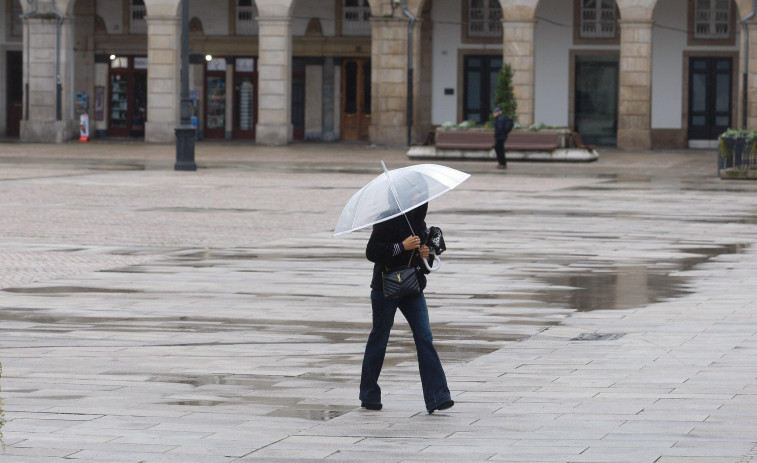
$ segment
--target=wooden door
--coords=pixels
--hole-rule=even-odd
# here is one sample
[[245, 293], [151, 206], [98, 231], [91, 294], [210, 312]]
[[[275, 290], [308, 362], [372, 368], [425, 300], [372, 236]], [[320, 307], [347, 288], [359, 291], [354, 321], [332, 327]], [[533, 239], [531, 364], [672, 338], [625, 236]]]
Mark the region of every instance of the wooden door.
[[345, 59], [342, 64], [342, 104], [341, 127], [342, 139], [346, 141], [368, 141], [371, 121], [371, 64], [369, 59], [365, 58]]

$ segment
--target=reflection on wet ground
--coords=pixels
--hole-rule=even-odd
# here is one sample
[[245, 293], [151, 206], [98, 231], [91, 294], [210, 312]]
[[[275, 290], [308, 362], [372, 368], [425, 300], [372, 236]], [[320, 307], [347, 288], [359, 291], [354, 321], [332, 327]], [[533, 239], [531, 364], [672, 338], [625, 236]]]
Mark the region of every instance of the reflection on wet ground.
[[[171, 258], [102, 272], [118, 281], [122, 274], [128, 285], [112, 283], [106, 285], [31, 285], [3, 290], [9, 294], [34, 296], [42, 308], [44, 298], [118, 298], [118, 305], [147, 307], [175, 290], [177, 298], [198, 306], [213, 298], [228, 299], [228, 304], [244, 304], [255, 301], [272, 315], [267, 317], [252, 309], [249, 317], [229, 316], [214, 311], [167, 314], [152, 310], [140, 315], [127, 309], [115, 314], [103, 309], [94, 313], [76, 311], [57, 316], [52, 310], [30, 307], [6, 307], [1, 314], [5, 333], [45, 333], [45, 346], [69, 345], [74, 338], [88, 347], [131, 349], [230, 349], [239, 354], [284, 359], [295, 349], [307, 349], [306, 345], [339, 346], [339, 351], [306, 358], [294, 373], [272, 371], [246, 374], [190, 374], [179, 368], [164, 374], [150, 374], [148, 383], [182, 385], [190, 388], [162, 396], [156, 405], [191, 410], [199, 407], [220, 412], [232, 411], [245, 403], [263, 407], [265, 416], [320, 421], [329, 420], [354, 409], [353, 398], [313, 400], [311, 391], [354, 390], [359, 376], [362, 349], [370, 327], [368, 320], [342, 321], [276, 317], [275, 307], [296, 305], [303, 298], [312, 301], [336, 296], [327, 294], [292, 294], [293, 288], [285, 283], [247, 287], [250, 273], [266, 278], [271, 266], [291, 276], [279, 274], [278, 279], [304, 278], [308, 272], [288, 268], [290, 262], [317, 258], [320, 264], [343, 268], [345, 259], [352, 261], [362, 257], [338, 248], [323, 256], [310, 254], [308, 249], [292, 247], [285, 252], [232, 249], [176, 252]], [[591, 255], [539, 256], [524, 253], [460, 255], [454, 260], [466, 266], [483, 260], [491, 265], [514, 264], [519, 278], [539, 283], [529, 288], [498, 292], [434, 293], [428, 302], [435, 319], [434, 336], [439, 352], [449, 364], [464, 363], [502, 348], [505, 343], [522, 340], [562, 321], [574, 311], [608, 310], [634, 308], [685, 295], [691, 289], [685, 272], [721, 255], [740, 253], [747, 245], [679, 246], [675, 255], [661, 260], [620, 264]], [[384, 363], [388, 380], [402, 381], [415, 381], [416, 364], [412, 334], [399, 315]], [[225, 275], [242, 275], [233, 280], [238, 289], [216, 292], [211, 285], [183, 295], [184, 288], [148, 284], [150, 277], [220, 271]], [[348, 295], [338, 297], [349, 311], [367, 305], [362, 291], [359, 299]], [[108, 369], [100, 374], [122, 376], [143, 376], [145, 372]], [[80, 395], [45, 396], [45, 400], [65, 403], [82, 399]], [[592, 334], [575, 340], [612, 340], [613, 334]], [[331, 372], [335, 365], [350, 369], [351, 374]], [[466, 319], [456, 317], [455, 307], [466, 309]]]

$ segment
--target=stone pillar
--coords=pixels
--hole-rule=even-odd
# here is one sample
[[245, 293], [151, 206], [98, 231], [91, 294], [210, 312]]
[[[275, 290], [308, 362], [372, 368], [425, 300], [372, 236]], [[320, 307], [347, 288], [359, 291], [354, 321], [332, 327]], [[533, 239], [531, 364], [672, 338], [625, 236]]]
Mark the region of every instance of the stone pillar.
[[372, 55], [371, 60], [372, 74], [371, 78], [372, 86], [372, 108], [370, 138], [372, 143], [387, 145], [405, 145], [407, 141], [407, 35], [408, 19], [373, 17], [372, 22]]
[[[108, 91], [109, 85], [109, 56], [104, 54], [95, 56], [94, 94], [90, 102], [90, 110], [89, 114], [90, 124], [90, 135], [94, 138], [104, 138], [107, 134], [108, 125], [109, 105]], [[98, 120], [98, 112], [102, 117]], [[101, 91], [101, 97], [97, 94]]]
[[306, 97], [305, 106], [305, 140], [323, 140], [323, 65], [306, 65], [305, 82], [305, 93]]
[[503, 62], [511, 64], [513, 71], [513, 90], [517, 105], [517, 118], [519, 123], [524, 126], [528, 126], [534, 124], [534, 47], [535, 19], [504, 19], [503, 24]]
[[292, 52], [291, 29], [291, 19], [287, 17], [266, 17], [261, 16], [257, 18], [259, 29], [258, 93], [259, 104], [258, 109], [258, 122], [256, 126], [256, 142], [265, 145], [286, 145], [292, 138], [291, 109], [291, 56]]
[[621, 149], [636, 149], [647, 150], [651, 149], [651, 91], [652, 21], [646, 20], [620, 20], [621, 44], [619, 70], [619, 100], [617, 146]]
[[323, 109], [322, 118], [323, 127], [322, 132], [322, 137], [324, 141], [336, 141], [336, 136], [334, 130], [334, 112], [339, 110], [338, 104], [335, 99], [334, 61], [333, 57], [325, 57], [324, 60], [322, 80], [323, 81], [322, 94]]
[[179, 2], [175, 0], [176, 8], [167, 8], [165, 12], [152, 13], [148, 4], [148, 13], [146, 17], [148, 32], [147, 119], [145, 125], [145, 142], [167, 143], [176, 141], [174, 130], [179, 124], [180, 91], [181, 87], [180, 74], [180, 55], [181, 49], [180, 22], [180, 16], [177, 9]]
[[[58, 35], [58, 19], [47, 10], [40, 1], [40, 9], [37, 15], [29, 16], [28, 25], [24, 25], [24, 82], [28, 84], [28, 115], [26, 111], [20, 125], [20, 140], [28, 142], [63, 142], [78, 135], [78, 120], [74, 120], [74, 105], [72, 77], [73, 62], [74, 58], [71, 33], [71, 18], [64, 19], [60, 25], [60, 35]], [[57, 84], [60, 83], [60, 109], [57, 102]], [[27, 26], [29, 39], [27, 43]], [[28, 56], [28, 68], [26, 61]], [[59, 64], [56, 68], [56, 60]]]
[[742, 43], [740, 47], [741, 51], [740, 56], [739, 65], [734, 67], [740, 70], [738, 78], [739, 82], [738, 88], [740, 89], [738, 98], [739, 104], [737, 105], [739, 108], [737, 119], [732, 126], [744, 129], [752, 129], [757, 128], [757, 22], [750, 21], [746, 24], [749, 30], [749, 59], [747, 74], [747, 126], [742, 128], [743, 116], [743, 92], [744, 80], [743, 76], [744, 72], [744, 58], [743, 33], [741, 39]]

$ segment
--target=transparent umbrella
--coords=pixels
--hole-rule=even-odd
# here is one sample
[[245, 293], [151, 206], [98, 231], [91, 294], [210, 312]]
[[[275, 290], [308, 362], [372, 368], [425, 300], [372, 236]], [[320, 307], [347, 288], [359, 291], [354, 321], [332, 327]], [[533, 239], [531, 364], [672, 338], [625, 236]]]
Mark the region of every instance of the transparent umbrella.
[[434, 164], [421, 164], [392, 170], [388, 170], [382, 160], [384, 172], [354, 194], [343, 210], [337, 222], [333, 236], [349, 233], [394, 218], [436, 198], [456, 187], [471, 176], [456, 169]]

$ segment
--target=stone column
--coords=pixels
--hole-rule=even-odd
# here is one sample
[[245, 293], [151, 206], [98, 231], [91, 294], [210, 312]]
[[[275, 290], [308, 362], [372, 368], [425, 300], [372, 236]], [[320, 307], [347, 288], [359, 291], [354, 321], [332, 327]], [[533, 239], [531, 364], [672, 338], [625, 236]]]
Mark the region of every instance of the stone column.
[[534, 123], [534, 47], [535, 19], [504, 19], [503, 24], [503, 62], [511, 64], [513, 71], [513, 90], [517, 105], [517, 118], [519, 123], [524, 126], [528, 126]]
[[619, 100], [617, 146], [621, 149], [636, 149], [647, 150], [651, 149], [651, 105], [652, 21], [646, 20], [620, 20], [621, 44], [619, 70]]
[[148, 13], [146, 17], [148, 32], [147, 116], [145, 127], [145, 141], [149, 142], [164, 143], [174, 142], [176, 138], [174, 130], [179, 124], [180, 91], [181, 87], [180, 76], [180, 53], [181, 49], [180, 22], [180, 16], [175, 8], [166, 8], [166, 12], [152, 13], [148, 4]]
[[[104, 138], [107, 134], [108, 125], [109, 105], [108, 91], [109, 81], [109, 57], [105, 54], [95, 56], [95, 76], [94, 80], [95, 90], [91, 99], [89, 116], [90, 120], [90, 136], [93, 138]], [[98, 109], [98, 87], [102, 93], [102, 97], [99, 102], [101, 106]], [[98, 110], [100, 111], [102, 116], [100, 120], [97, 120]]]
[[372, 86], [372, 108], [370, 138], [371, 142], [378, 144], [391, 145], [405, 145], [407, 141], [407, 38], [408, 19], [373, 17], [372, 22], [372, 55], [371, 60], [372, 74], [371, 78]]
[[261, 16], [257, 18], [259, 27], [258, 96], [259, 100], [258, 113], [258, 122], [256, 126], [256, 143], [267, 145], [286, 145], [292, 138], [291, 109], [291, 55], [292, 51], [291, 42], [291, 19], [287, 17], [265, 17]]
[[743, 90], [744, 58], [743, 33], [741, 39], [742, 43], [740, 47], [741, 51], [740, 56], [739, 65], [734, 67], [739, 69], [739, 83], [738, 87], [740, 90], [738, 98], [738, 105], [739, 111], [737, 116], [737, 120], [733, 122], [732, 126], [744, 129], [753, 129], [757, 127], [757, 22], [750, 21], [746, 24], [749, 30], [749, 59], [747, 74], [747, 126], [742, 128], [743, 116]]
[[[28, 142], [59, 143], [78, 136], [78, 120], [74, 120], [74, 110], [72, 76], [73, 51], [70, 18], [64, 19], [60, 25], [60, 37], [58, 33], [58, 18], [43, 9], [40, 1], [40, 12], [28, 18], [28, 25], [24, 25], [24, 82], [28, 84], [28, 115], [26, 111], [20, 125], [20, 140]], [[57, 102], [57, 88], [60, 82], [60, 109]], [[27, 43], [27, 27], [29, 40]]]
[[322, 137], [324, 141], [336, 141], [334, 129], [334, 113], [339, 110], [338, 104], [335, 98], [335, 82], [334, 78], [335, 68], [333, 57], [325, 57], [324, 60], [322, 80], [323, 81], [322, 92], [323, 109], [322, 118], [323, 126]]
[[305, 140], [323, 140], [323, 108], [324, 104], [323, 95], [323, 65], [306, 65], [305, 82], [305, 93], [306, 97], [305, 106]]

